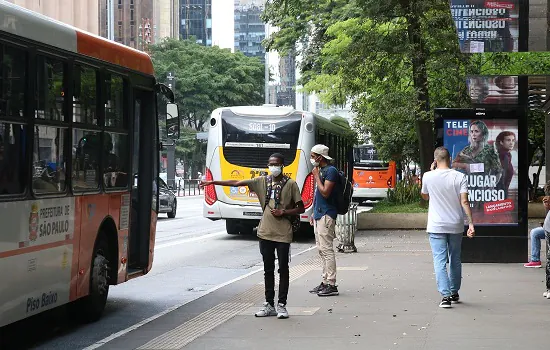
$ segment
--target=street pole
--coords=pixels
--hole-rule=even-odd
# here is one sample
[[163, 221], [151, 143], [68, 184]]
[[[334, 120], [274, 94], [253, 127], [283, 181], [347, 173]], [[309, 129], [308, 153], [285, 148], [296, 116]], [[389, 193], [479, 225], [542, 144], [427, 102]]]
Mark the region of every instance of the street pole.
[[[175, 156], [175, 140], [168, 138], [166, 146], [167, 154], [167, 185], [171, 188], [175, 188], [175, 175], [176, 171]], [[172, 72], [168, 72], [168, 74], [166, 78], [168, 87], [174, 91], [175, 89], [175, 77]]]
[[113, 0], [107, 0], [107, 18], [108, 22], [107, 33], [107, 38], [110, 40], [114, 41], [114, 17]]
[[[265, 104], [269, 104], [269, 54], [267, 48], [265, 51], [265, 55], [264, 76], [264, 84]], [[268, 35], [268, 24], [265, 24], [265, 36], [267, 39]]]

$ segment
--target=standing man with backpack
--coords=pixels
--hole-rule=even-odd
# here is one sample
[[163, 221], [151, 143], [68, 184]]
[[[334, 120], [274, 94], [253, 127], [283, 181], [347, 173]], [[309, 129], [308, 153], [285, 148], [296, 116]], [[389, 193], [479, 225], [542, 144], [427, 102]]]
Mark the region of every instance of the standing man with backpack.
[[333, 246], [333, 242], [336, 236], [335, 232], [335, 228], [338, 211], [337, 205], [338, 200], [335, 188], [339, 180], [339, 174], [337, 169], [328, 163], [333, 159], [328, 154], [330, 148], [321, 144], [317, 144], [311, 150], [311, 162], [314, 167], [312, 171], [315, 179], [316, 187], [312, 220], [314, 228], [317, 248], [322, 261], [322, 275], [323, 281], [317, 286], [310, 290], [310, 293], [320, 296], [334, 296], [339, 294], [336, 284], [336, 260]]
[[[276, 316], [281, 320], [289, 317], [286, 307], [289, 284], [289, 261], [290, 247], [293, 237], [293, 227], [298, 215], [305, 211], [299, 188], [296, 182], [283, 174], [284, 157], [279, 152], [271, 155], [268, 161], [269, 176], [262, 176], [247, 180], [201, 181], [201, 187], [215, 185], [236, 187], [243, 186], [248, 186], [249, 190], [256, 193], [263, 209], [263, 215], [257, 230], [260, 252], [262, 256], [264, 265], [265, 301], [262, 308], [254, 315], [258, 317]], [[275, 291], [275, 252], [277, 255], [280, 279], [279, 286], [278, 304], [274, 305]]]

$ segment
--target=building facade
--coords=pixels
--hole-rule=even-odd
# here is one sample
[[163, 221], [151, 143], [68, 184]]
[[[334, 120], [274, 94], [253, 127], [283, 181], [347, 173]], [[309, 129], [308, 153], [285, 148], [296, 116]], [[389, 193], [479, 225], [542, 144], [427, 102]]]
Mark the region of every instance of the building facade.
[[261, 0], [254, 1], [246, 0], [235, 0], [234, 19], [234, 50], [239, 51], [249, 57], [257, 57], [265, 64], [265, 48], [261, 45], [266, 36], [266, 25], [260, 17], [264, 9], [264, 5], [265, 1]]
[[[157, 29], [153, 18], [154, 10], [154, 0], [99, 0], [99, 35], [103, 37], [108, 38], [125, 45], [141, 50], [146, 51], [147, 46], [154, 43]], [[111, 5], [112, 12], [113, 32], [112, 37], [109, 36], [109, 17], [111, 13], [108, 6]]]
[[197, 43], [208, 46], [212, 46], [212, 0], [180, 0], [180, 38], [185, 40], [193, 38]]
[[179, 31], [180, 21], [179, 17], [180, 13], [180, 0], [154, 0], [154, 11], [153, 16], [155, 25], [157, 30], [154, 33], [154, 42], [156, 43], [165, 38], [179, 38]]
[[98, 0], [8, 0], [6, 1], [52, 18], [59, 21], [73, 26], [77, 28], [97, 35], [99, 33], [98, 10]]

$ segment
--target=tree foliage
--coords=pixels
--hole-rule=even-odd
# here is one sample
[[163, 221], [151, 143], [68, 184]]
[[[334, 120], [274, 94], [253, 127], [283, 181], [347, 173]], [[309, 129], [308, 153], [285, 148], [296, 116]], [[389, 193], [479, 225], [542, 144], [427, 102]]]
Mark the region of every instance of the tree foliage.
[[173, 88], [180, 115], [182, 119], [182, 136], [180, 140], [176, 140], [176, 157], [184, 160], [196, 170], [202, 168], [200, 163], [204, 157], [204, 148], [196, 138], [196, 133], [206, 129], [205, 123], [214, 109], [225, 106], [244, 105], [258, 105], [264, 101], [264, 66], [258, 59], [248, 57], [241, 53], [232, 53], [228, 50], [217, 47], [208, 47], [200, 45], [191, 40], [182, 41], [173, 39], [166, 39], [160, 43], [151, 47], [151, 54], [157, 80], [161, 82], [166, 82], [169, 71], [175, 76], [175, 84]]
[[[463, 54], [459, 49], [456, 32], [447, 0], [273, 0], [268, 3], [263, 19], [281, 29], [266, 40], [267, 47], [282, 52], [295, 48], [300, 57], [302, 76], [301, 83], [305, 91], [317, 93], [324, 103], [338, 105], [351, 101], [355, 119], [355, 127], [364, 134], [369, 134], [382, 157], [404, 162], [419, 161], [421, 150], [415, 124], [418, 120], [433, 121], [433, 108], [442, 107], [469, 107], [471, 102], [467, 92], [466, 75], [530, 74], [550, 72], [550, 54], [515, 53]], [[425, 145], [424, 149], [432, 149], [431, 145]]]

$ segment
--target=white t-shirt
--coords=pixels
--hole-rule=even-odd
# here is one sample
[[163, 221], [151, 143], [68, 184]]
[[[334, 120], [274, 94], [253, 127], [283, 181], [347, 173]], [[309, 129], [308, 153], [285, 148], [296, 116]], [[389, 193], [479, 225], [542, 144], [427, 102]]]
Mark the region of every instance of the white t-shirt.
[[427, 232], [432, 233], [464, 233], [464, 213], [461, 204], [460, 193], [468, 193], [467, 182], [467, 177], [463, 174], [455, 170], [449, 169], [436, 169], [436, 170], [425, 173], [422, 182], [422, 194], [429, 194], [429, 207], [427, 228]]

